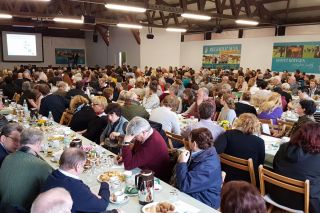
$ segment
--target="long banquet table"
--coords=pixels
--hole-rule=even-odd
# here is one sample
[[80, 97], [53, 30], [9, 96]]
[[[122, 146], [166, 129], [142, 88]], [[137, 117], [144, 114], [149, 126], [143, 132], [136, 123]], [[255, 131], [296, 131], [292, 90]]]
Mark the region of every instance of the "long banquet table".
[[[178, 209], [179, 205], [181, 210], [177, 212], [189, 213], [204, 212], [210, 212], [214, 213], [218, 211], [208, 206], [186, 194], [182, 192], [179, 192], [177, 197], [175, 197], [176, 205]], [[93, 171], [89, 170], [85, 172], [80, 176], [84, 183], [88, 185], [93, 192], [98, 193], [100, 184], [97, 180], [98, 175], [102, 174], [103, 172], [110, 171], [125, 171], [123, 165], [116, 165], [110, 168], [108, 168], [102, 164]], [[142, 207], [143, 206], [139, 204], [137, 195], [133, 197], [129, 197], [129, 201], [126, 203], [117, 205], [110, 203], [107, 210], [114, 209], [120, 209], [126, 212], [130, 213], [141, 212]], [[154, 202], [166, 201], [170, 201], [171, 197], [170, 192], [175, 189], [175, 188], [160, 180], [160, 184], [163, 188], [159, 192], [155, 192]], [[86, 146], [90, 145], [95, 147], [98, 151], [103, 153], [105, 155], [114, 155], [114, 154], [76, 133], [71, 130], [71, 135], [75, 136], [78, 138], [82, 139], [82, 144]], [[50, 143], [48, 139], [51, 136], [55, 134], [62, 134], [66, 130], [70, 131], [68, 128], [55, 123], [53, 130], [46, 134], [46, 140], [44, 140], [44, 144], [48, 144]], [[48, 157], [46, 152], [41, 152], [40, 157], [44, 159], [53, 169], [58, 169], [58, 163], [52, 161], [52, 157]], [[61, 153], [64, 147], [64, 143], [60, 141], [59, 147], [53, 149], [53, 153]], [[137, 169], [133, 170], [133, 174], [137, 174], [140, 170]]]

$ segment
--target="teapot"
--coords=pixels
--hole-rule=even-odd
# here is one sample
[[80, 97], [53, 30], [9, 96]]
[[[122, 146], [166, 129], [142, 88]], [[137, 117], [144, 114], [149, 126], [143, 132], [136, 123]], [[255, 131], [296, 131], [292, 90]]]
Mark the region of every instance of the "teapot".
[[154, 196], [154, 172], [153, 172], [150, 170], [142, 170], [139, 174], [135, 176], [135, 183], [136, 187], [138, 190], [138, 194], [139, 204], [144, 205], [153, 202]]

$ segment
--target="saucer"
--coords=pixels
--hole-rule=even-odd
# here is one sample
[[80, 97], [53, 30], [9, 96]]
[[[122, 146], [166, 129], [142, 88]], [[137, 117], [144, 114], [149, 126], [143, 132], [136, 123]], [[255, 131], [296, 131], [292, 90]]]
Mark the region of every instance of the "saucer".
[[114, 201], [113, 200], [109, 198], [109, 201], [114, 204], [123, 204], [129, 201], [129, 198], [126, 194], [123, 200], [118, 202]]

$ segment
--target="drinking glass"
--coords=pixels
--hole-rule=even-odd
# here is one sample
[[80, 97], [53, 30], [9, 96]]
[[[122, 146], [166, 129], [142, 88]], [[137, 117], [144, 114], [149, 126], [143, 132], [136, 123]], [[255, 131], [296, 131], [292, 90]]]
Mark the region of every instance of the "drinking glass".
[[178, 199], [179, 194], [179, 190], [174, 188], [172, 189], [171, 189], [169, 193], [170, 197], [169, 200], [170, 198], [170, 202], [172, 202], [172, 203], [177, 201]]

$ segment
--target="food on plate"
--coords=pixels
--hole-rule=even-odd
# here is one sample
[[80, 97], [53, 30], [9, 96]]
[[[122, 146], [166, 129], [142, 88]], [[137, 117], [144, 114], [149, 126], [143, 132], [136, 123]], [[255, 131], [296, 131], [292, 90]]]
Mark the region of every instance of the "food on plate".
[[55, 135], [48, 137], [48, 140], [51, 141], [57, 140], [58, 141], [63, 141], [64, 140], [64, 136], [62, 135]]
[[161, 202], [159, 203], [146, 208], [145, 209], [144, 211], [147, 213], [173, 213], [175, 210], [175, 206], [172, 204], [168, 202]]
[[125, 181], [125, 177], [121, 172], [117, 171], [107, 171], [109, 172], [105, 172], [98, 177], [98, 180], [102, 182], [107, 182], [109, 181], [111, 177], [118, 177], [121, 182], [124, 182]]

